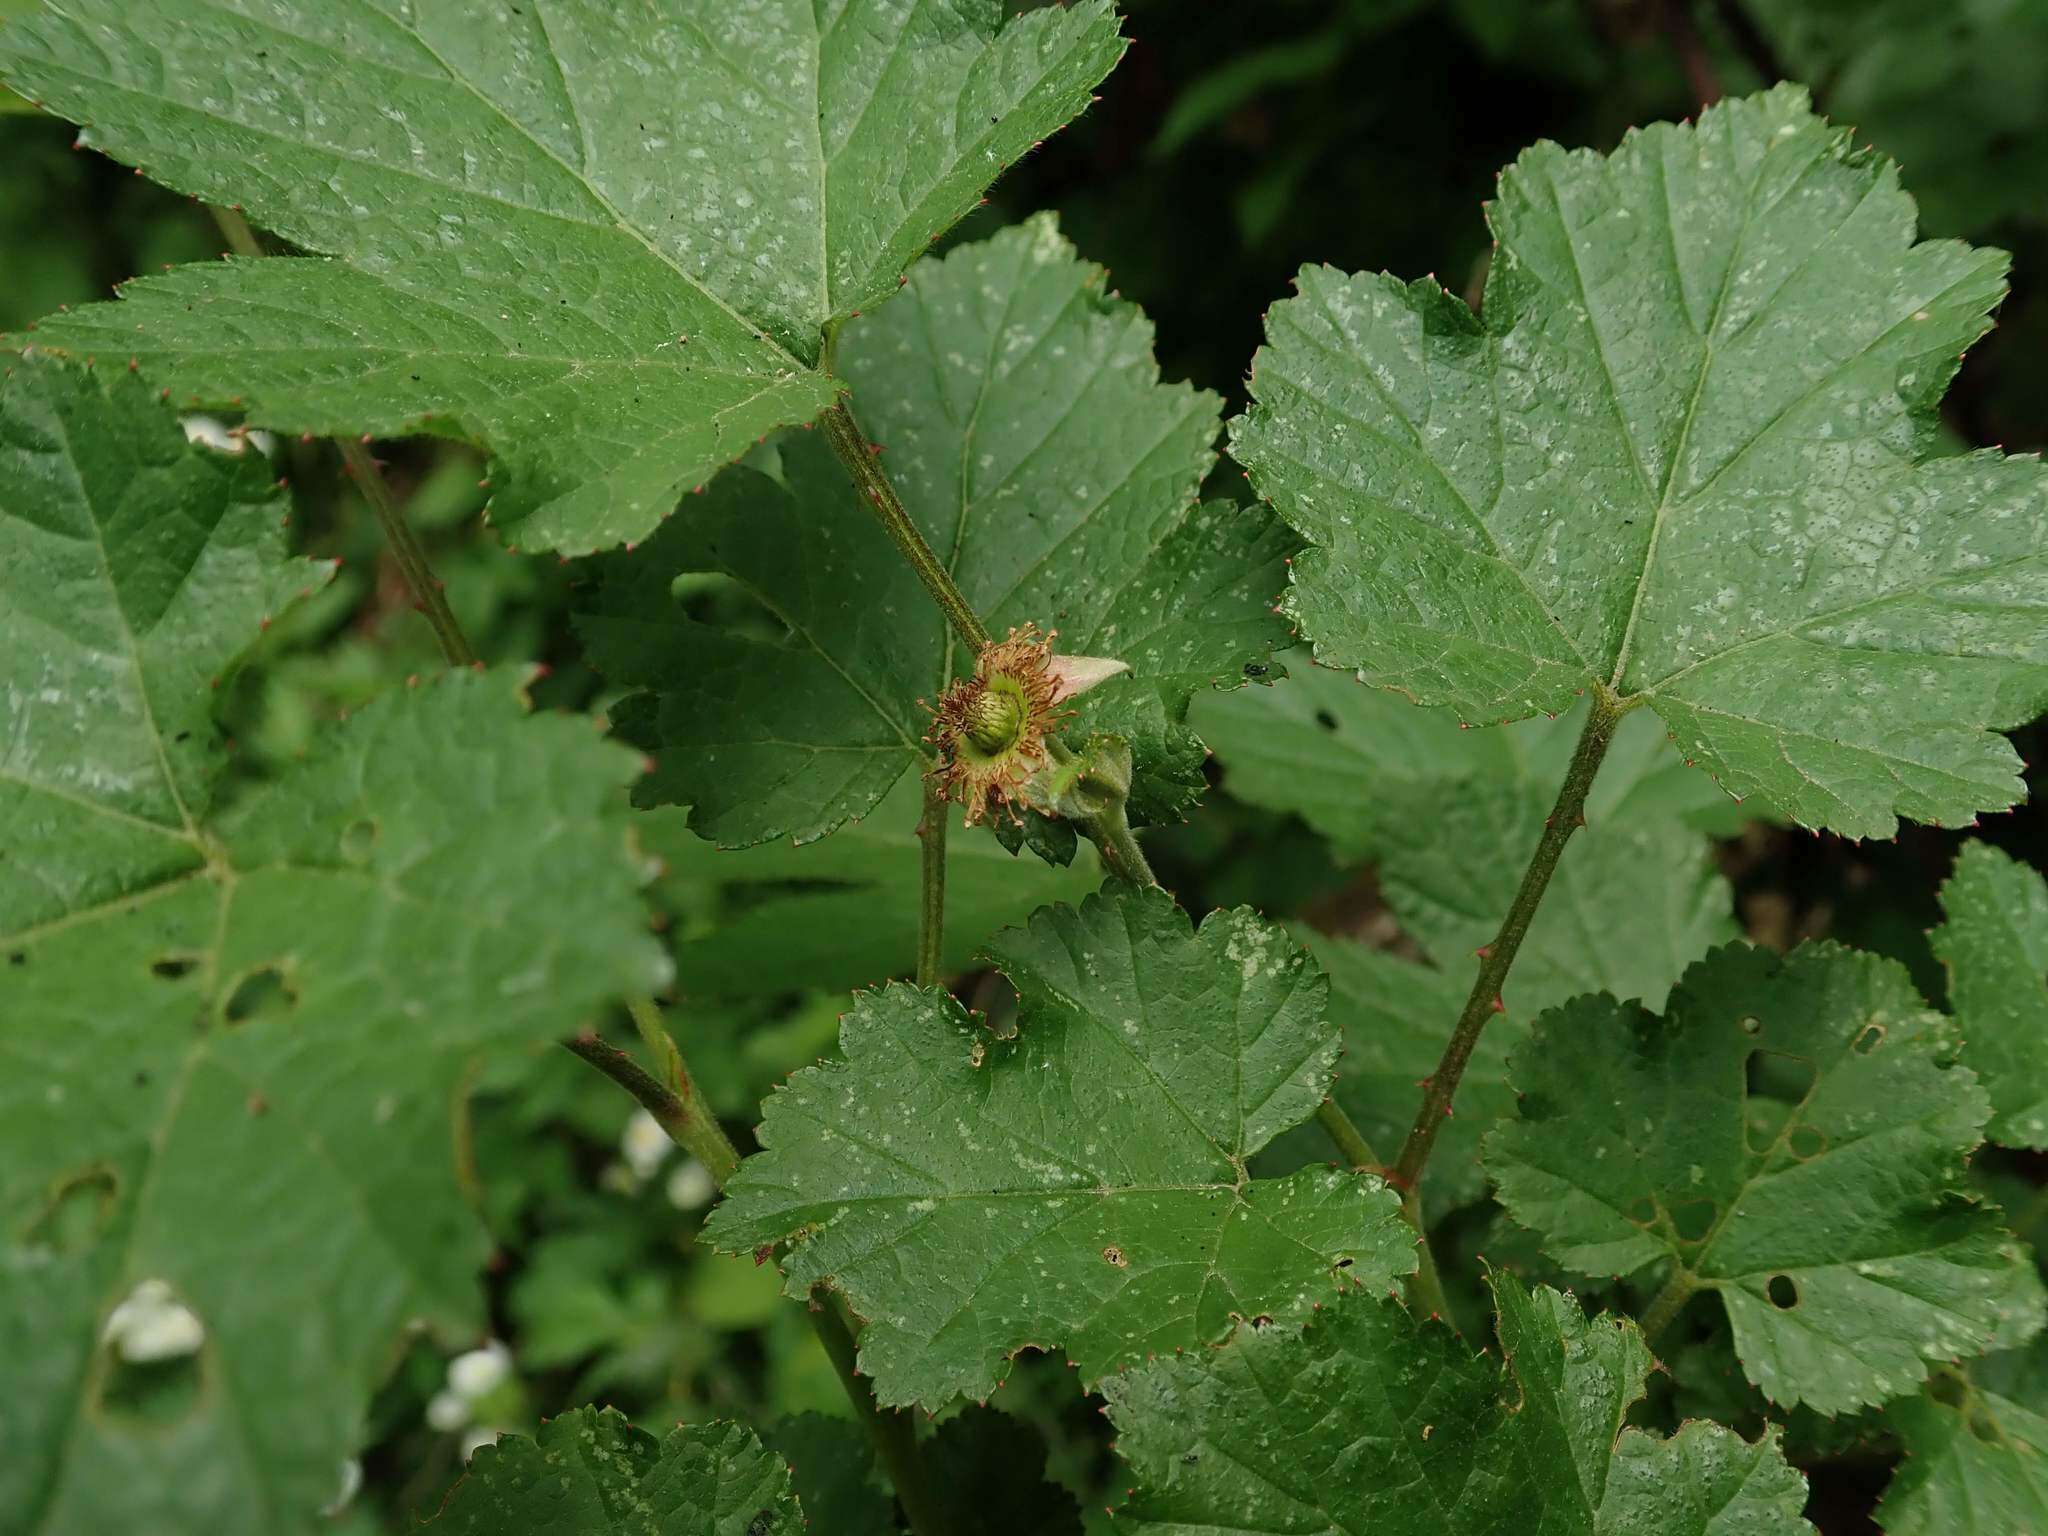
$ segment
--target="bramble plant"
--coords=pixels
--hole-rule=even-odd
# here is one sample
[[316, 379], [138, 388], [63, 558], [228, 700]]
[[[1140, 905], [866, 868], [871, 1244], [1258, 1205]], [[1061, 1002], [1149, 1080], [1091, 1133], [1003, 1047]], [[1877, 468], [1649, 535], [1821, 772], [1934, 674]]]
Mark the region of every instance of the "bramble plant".
[[[927, 255], [1009, 167], [1086, 109], [1125, 47], [1110, 0], [1003, 13], [993, 0], [50, 0], [0, 29], [0, 82], [78, 127], [79, 142], [213, 207], [233, 251], [46, 317], [11, 342], [0, 387], [0, 1531], [209, 1535], [387, 1529], [356, 1495], [369, 1470], [393, 1519], [479, 1533], [1311, 1532], [1775, 1536], [1811, 1530], [1808, 1473], [1841, 1460], [1879, 1468], [1886, 1532], [2048, 1531], [2048, 1359], [2037, 1261], [2007, 1209], [2048, 1150], [2048, 885], [1989, 843], [1969, 842], [1941, 891], [1942, 999], [1895, 958], [1828, 942], [1749, 942], [1710, 838], [1785, 823], [1855, 840], [1951, 826], [2021, 800], [2022, 764], [2002, 735], [2048, 708], [2048, 471], [2032, 456], [1947, 451], [1935, 414], [2005, 290], [2006, 258], [1955, 240], [1922, 240], [1898, 171], [1787, 84], [1707, 107], [1605, 152], [1529, 148], [1501, 174], [1482, 293], [1309, 265], [1267, 315], [1245, 407], [1163, 380], [1139, 310], [1043, 214]], [[300, 531], [309, 485], [340, 481], [371, 511], [445, 665], [295, 735], [249, 702], [287, 632], [347, 581]], [[1213, 751], [1239, 801], [1300, 818], [1347, 865], [1372, 864], [1378, 937], [1181, 908], [1138, 835], [1196, 812]], [[480, 477], [507, 547], [546, 554], [570, 622], [558, 646], [435, 571], [428, 490], [389, 482], [369, 446], [429, 438]], [[692, 1396], [690, 1328], [740, 1318], [776, 1371], [818, 1371], [822, 1413], [732, 1388]], [[1122, 1470], [1090, 1477], [1080, 1439], [987, 1405], [1099, 1398]], [[673, 1168], [645, 1252], [622, 1251], [581, 1202]], [[495, 1445], [403, 1465], [397, 1404]], [[622, 1162], [600, 1174], [558, 1128], [630, 1111]], [[709, 1277], [681, 1309], [635, 1266], [682, 1244]], [[421, 1343], [470, 1351], [421, 1390]]]

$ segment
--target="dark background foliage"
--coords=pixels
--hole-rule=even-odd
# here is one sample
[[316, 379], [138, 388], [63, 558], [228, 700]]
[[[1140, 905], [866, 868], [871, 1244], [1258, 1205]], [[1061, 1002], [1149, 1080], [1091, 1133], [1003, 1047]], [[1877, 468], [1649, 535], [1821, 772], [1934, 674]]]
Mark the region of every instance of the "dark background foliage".
[[[2039, 449], [2048, 430], [2048, 0], [1140, 0], [1128, 0], [1130, 51], [1092, 112], [1013, 172], [952, 240], [976, 238], [1035, 209], [1057, 209], [1067, 234], [1156, 322], [1162, 367], [1240, 404], [1263, 313], [1305, 262], [1435, 276], [1476, 303], [1490, 246], [1481, 210], [1501, 166], [1539, 137], [1607, 149], [1632, 124], [1689, 115], [1715, 93], [1746, 91], [1779, 76], [1807, 81], [1823, 110], [1902, 162], [1931, 234], [1999, 245], [2015, 254], [2013, 289], [1998, 330], [1970, 356], [1945, 409], [1953, 444]], [[500, 1245], [493, 1272], [496, 1332], [512, 1346], [513, 1377], [467, 1411], [474, 1425], [515, 1428], [594, 1397], [646, 1418], [843, 1414], [837, 1387], [800, 1317], [775, 1298], [773, 1270], [712, 1257], [691, 1242], [698, 1208], [667, 1187], [680, 1159], [641, 1179], [622, 1163], [616, 1091], [559, 1054], [485, 1075], [471, 1126], [485, 1212]], [[327, 449], [304, 443], [281, 450], [298, 495], [294, 523], [308, 551], [344, 557], [342, 579], [272, 632], [222, 708], [252, 768], [297, 752], [313, 724], [434, 663], [431, 639]], [[160, 265], [210, 257], [223, 243], [207, 212], [72, 144], [68, 126], [18, 110], [0, 112], [0, 332]], [[1962, 832], [1909, 826], [1893, 844], [1859, 845], [1782, 829], [1755, 829], [1720, 850], [1749, 936], [1776, 947], [1824, 934], [1899, 956], [1935, 998], [1944, 984], [1924, 937]], [[546, 659], [542, 705], [602, 703], [565, 623], [568, 578], [553, 560], [505, 554], [477, 524], [477, 466], [462, 449], [393, 444], [390, 465], [479, 649], [492, 659]], [[1191, 822], [1156, 839], [1161, 875], [1192, 909], [1241, 901], [1366, 935], [1382, 920], [1369, 871], [1342, 868], [1305, 825], [1233, 802], [1224, 783]], [[1099, 1416], [1056, 1365], [1026, 1359], [993, 1414], [961, 1424], [948, 1444], [965, 1477], [1011, 1476], [1044, 1450], [1050, 1475], [1096, 1512], [1119, 1486]], [[459, 1466], [462, 1434], [427, 1422], [447, 1361], [423, 1345], [404, 1361], [378, 1403], [364, 1496], [343, 1521], [353, 1531], [399, 1530], [435, 1503]], [[830, 1047], [837, 998], [795, 995], [724, 1006], [689, 1020], [692, 1055], [719, 1109], [739, 1128], [768, 1084]], [[1830, 1535], [1864, 1531], [1895, 1454], [1878, 1419], [1808, 1424], [1793, 1417], [1787, 1451], [1810, 1473], [1813, 1519]], [[1681, 1343], [1644, 1417], [1713, 1411], [1752, 1427], [1760, 1404], [1724, 1379], [1708, 1338], [1691, 1364]], [[677, 875], [657, 892], [673, 933], [702, 933], [736, 898], [700, 875]], [[2040, 1216], [2041, 1166], [2009, 1158], [1980, 1170], [1993, 1189]], [[2025, 858], [2047, 846], [2038, 809], [2021, 807], [1976, 831]], [[1481, 1214], [1442, 1236], [1514, 1263], [1513, 1243]], [[784, 1425], [778, 1445], [844, 1440], [842, 1424], [802, 1417]], [[884, 1518], [873, 1494], [834, 1505]], [[2038, 726], [2018, 738], [2031, 765], [2041, 745]], [[1214, 488], [1242, 495], [1226, 462]]]

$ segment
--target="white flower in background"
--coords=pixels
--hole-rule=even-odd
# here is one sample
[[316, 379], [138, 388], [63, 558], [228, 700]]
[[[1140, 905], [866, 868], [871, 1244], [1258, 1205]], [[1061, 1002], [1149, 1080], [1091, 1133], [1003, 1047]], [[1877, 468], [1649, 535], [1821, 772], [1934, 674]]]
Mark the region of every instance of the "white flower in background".
[[471, 1404], [468, 1399], [453, 1391], [441, 1390], [430, 1399], [425, 1412], [426, 1421], [431, 1428], [441, 1433], [452, 1433], [468, 1425], [472, 1416]]
[[448, 1363], [445, 1387], [431, 1398], [424, 1413], [429, 1427], [443, 1433], [454, 1433], [474, 1423], [477, 1404], [510, 1380], [513, 1362], [510, 1350], [504, 1343], [493, 1338], [480, 1347], [457, 1356]]
[[191, 1309], [178, 1300], [167, 1282], [160, 1279], [144, 1279], [111, 1312], [102, 1330], [101, 1341], [112, 1346], [120, 1358], [131, 1363], [151, 1363], [192, 1355], [202, 1347], [207, 1333], [204, 1325]]
[[627, 1122], [621, 1135], [620, 1148], [622, 1156], [637, 1178], [643, 1181], [652, 1176], [661, 1166], [673, 1144], [656, 1119], [645, 1110], [638, 1110]]
[[458, 1356], [449, 1363], [446, 1389], [471, 1402], [487, 1395], [505, 1382], [511, 1374], [512, 1359], [509, 1349], [500, 1341], [492, 1339], [483, 1346]]
[[216, 418], [201, 413], [182, 417], [181, 423], [188, 441], [230, 455], [240, 455], [252, 444], [265, 458], [274, 455], [277, 441], [271, 433], [258, 429], [230, 428]]
[[666, 1195], [671, 1205], [680, 1210], [696, 1210], [710, 1203], [716, 1192], [716, 1184], [708, 1170], [698, 1160], [691, 1158], [680, 1165], [671, 1173], [666, 1186]]
[[478, 1449], [495, 1443], [501, 1434], [512, 1432], [497, 1428], [480, 1426], [465, 1435], [461, 1445], [462, 1460], [466, 1463]]

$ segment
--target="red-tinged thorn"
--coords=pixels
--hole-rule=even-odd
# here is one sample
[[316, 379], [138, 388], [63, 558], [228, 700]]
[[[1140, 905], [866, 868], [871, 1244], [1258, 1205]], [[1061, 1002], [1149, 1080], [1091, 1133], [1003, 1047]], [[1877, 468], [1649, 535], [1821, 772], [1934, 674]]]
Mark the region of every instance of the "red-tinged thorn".
[[1491, 952], [1491, 946], [1481, 946], [1474, 951], [1475, 955], [1482, 959], [1490, 958]]
[[366, 433], [361, 436], [359, 440], [361, 444], [366, 446], [372, 442], [372, 436]]
[[420, 677], [418, 673], [409, 674], [406, 680], [406, 686], [409, 688], [418, 688], [420, 681]]
[[641, 759], [641, 769], [644, 774], [650, 774], [657, 770], [657, 760], [651, 755], [643, 755]]
[[1586, 826], [1586, 818], [1582, 812], [1575, 817], [1574, 823], [1575, 827], [1582, 828]]
[[139, 371], [139, 360], [131, 355], [128, 364], [128, 371], [134, 373]]
[[1507, 1011], [1503, 999], [1497, 995], [1492, 1002], [1492, 1011], [1496, 1013], [1503, 1014]]

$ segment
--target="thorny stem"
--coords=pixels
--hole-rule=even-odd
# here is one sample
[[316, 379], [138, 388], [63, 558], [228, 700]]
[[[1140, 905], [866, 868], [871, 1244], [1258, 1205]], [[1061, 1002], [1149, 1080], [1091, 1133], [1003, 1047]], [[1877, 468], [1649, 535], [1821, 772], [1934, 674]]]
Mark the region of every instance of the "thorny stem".
[[[423, 549], [370, 454], [358, 441], [336, 438], [346, 471], [377, 517], [390, 548], [418, 608], [432, 628], [445, 660], [452, 666], [472, 666], [478, 660], [446, 600], [443, 586], [434, 576]], [[234, 253], [247, 257], [262, 257], [267, 254], [244, 216], [235, 208], [211, 204], [212, 215]]]
[[915, 978], [918, 986], [938, 986], [942, 974], [947, 841], [950, 804], [938, 779], [929, 776], [924, 780], [922, 814], [916, 830], [921, 842], [921, 898], [919, 939]]
[[[1402, 1214], [1414, 1230], [1417, 1238], [1418, 1267], [1409, 1284], [1410, 1300], [1418, 1311], [1437, 1316], [1456, 1330], [1456, 1322], [1447, 1299], [1422, 1220], [1419, 1200], [1411, 1189], [1402, 1201]], [[1387, 1176], [1387, 1168], [1356, 1125], [1334, 1098], [1326, 1098], [1317, 1110], [1316, 1118], [1351, 1167]]]
[[[676, 1144], [698, 1160], [722, 1190], [740, 1163], [739, 1155], [702, 1099], [680, 1053], [651, 1000], [635, 999], [628, 1005], [638, 1031], [659, 1064], [667, 1084], [645, 1071], [632, 1057], [587, 1032], [564, 1042], [568, 1049], [618, 1083], [648, 1111]], [[829, 1295], [822, 1306], [815, 1295], [807, 1312], [857, 1414], [867, 1426], [915, 1536], [945, 1536], [946, 1527], [938, 1515], [918, 1451], [913, 1423], [904, 1413], [882, 1410], [857, 1370], [854, 1322], [837, 1295]]]
[[827, 439], [847, 471], [863, 501], [868, 504], [957, 633], [978, 654], [989, 642], [989, 634], [905, 509], [877, 455], [842, 400], [824, 413], [822, 420]]
[[1674, 1265], [1672, 1274], [1641, 1316], [1639, 1325], [1646, 1341], [1653, 1345], [1666, 1328], [1673, 1322], [1697, 1289], [1695, 1277], [1681, 1267]]
[[1595, 685], [1591, 708], [1555, 804], [1509, 908], [1493, 941], [1479, 952], [1480, 966], [1471, 991], [1435, 1073], [1426, 1081], [1423, 1102], [1394, 1169], [1393, 1180], [1402, 1191], [1414, 1191], [1481, 1032], [1492, 1015], [1504, 1009], [1502, 986], [1567, 842], [1582, 821], [1587, 794], [1625, 710], [1603, 686]]
[[1107, 810], [1081, 821], [1081, 827], [1096, 844], [1111, 874], [1141, 886], [1153, 886], [1159, 883], [1127, 820], [1124, 804], [1120, 801]]

